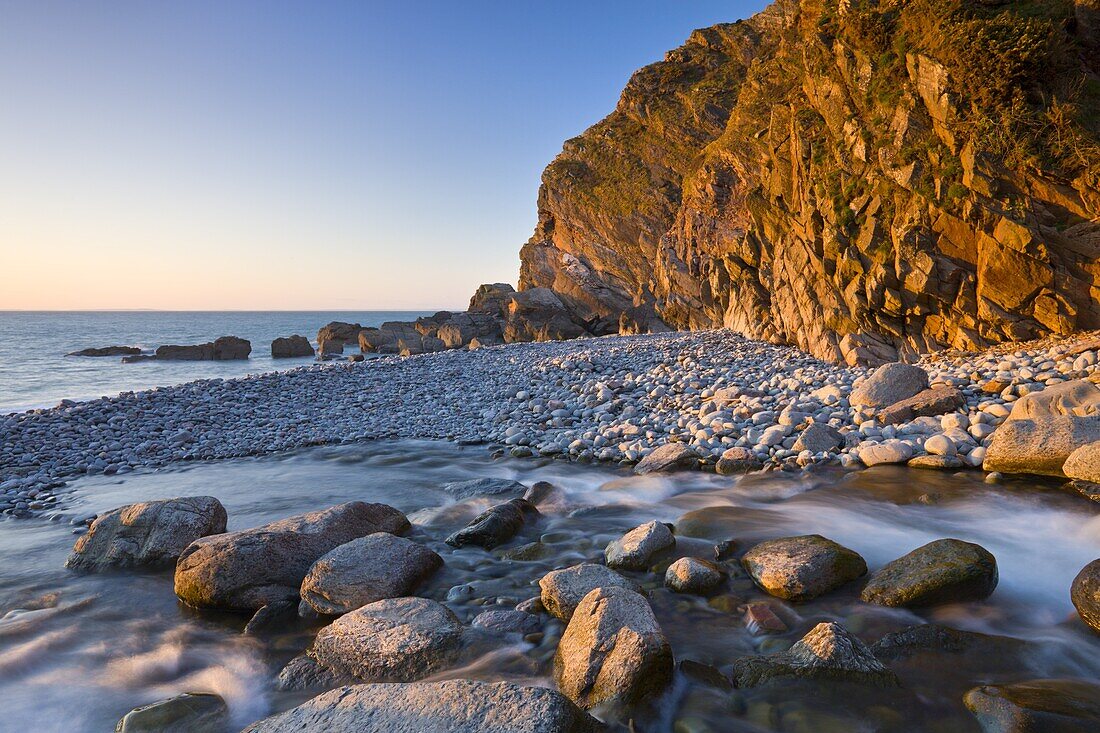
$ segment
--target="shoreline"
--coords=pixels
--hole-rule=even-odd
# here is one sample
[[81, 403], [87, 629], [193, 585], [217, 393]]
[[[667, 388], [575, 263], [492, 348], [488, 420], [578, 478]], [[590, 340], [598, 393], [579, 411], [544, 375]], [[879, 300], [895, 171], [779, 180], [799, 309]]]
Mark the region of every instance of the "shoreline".
[[[500, 444], [517, 457], [536, 455], [614, 463], [636, 463], [667, 442], [686, 446], [678, 461], [711, 467], [730, 449], [739, 449], [746, 467], [768, 468], [829, 462], [855, 468], [871, 462], [866, 448], [887, 444], [907, 453], [903, 462], [933, 453], [924, 448], [930, 437], [947, 435], [955, 446], [937, 468], [980, 468], [985, 449], [1015, 398], [1065, 380], [1098, 377], [1095, 346], [1084, 357], [1069, 355], [1075, 345], [1096, 343], [1097, 334], [1000, 345], [977, 353], [946, 352], [922, 356], [916, 363], [927, 372], [929, 385], [958, 388], [966, 402], [954, 411], [964, 420], [923, 417], [885, 426], [847, 400], [873, 369], [828, 364], [797, 349], [751, 340], [726, 329], [512, 344], [473, 350], [451, 350], [409, 357], [385, 356], [358, 362], [328, 362], [230, 379], [207, 379], [47, 409], [0, 415], [0, 513], [18, 516], [43, 515], [61, 504], [58, 492], [70, 478], [91, 474], [121, 474], [183, 462], [265, 455], [303, 447], [391, 438], [444, 439], [462, 443]], [[844, 439], [836, 448], [795, 449], [806, 426], [827, 423]]]

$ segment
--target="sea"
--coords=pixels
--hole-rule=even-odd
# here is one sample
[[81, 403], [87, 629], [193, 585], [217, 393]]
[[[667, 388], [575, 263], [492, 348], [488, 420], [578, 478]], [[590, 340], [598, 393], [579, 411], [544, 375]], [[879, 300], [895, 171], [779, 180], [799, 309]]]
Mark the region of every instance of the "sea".
[[[62, 399], [85, 400], [131, 391], [178, 384], [198, 379], [217, 377], [227, 378], [292, 368], [311, 363], [313, 358], [271, 359], [270, 344], [276, 338], [298, 334], [308, 337], [315, 347], [317, 330], [332, 320], [377, 326], [385, 322], [414, 320], [433, 311], [0, 311], [0, 414], [54, 406]], [[86, 348], [120, 345], [136, 346], [150, 352], [160, 345], [206, 343], [226, 334], [250, 340], [253, 349], [248, 361], [193, 362], [189, 361], [122, 363], [120, 357], [74, 357], [65, 355]]]

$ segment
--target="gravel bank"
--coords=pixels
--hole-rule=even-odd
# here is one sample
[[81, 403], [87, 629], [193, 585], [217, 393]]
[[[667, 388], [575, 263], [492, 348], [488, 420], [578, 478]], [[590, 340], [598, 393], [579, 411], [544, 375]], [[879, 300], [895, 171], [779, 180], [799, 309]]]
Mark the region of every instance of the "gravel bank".
[[[933, 453], [940, 467], [979, 466], [990, 436], [1008, 413], [1006, 405], [1024, 394], [1065, 380], [1089, 377], [1097, 371], [1096, 334], [1069, 341], [1018, 344], [977, 354], [925, 356], [920, 362], [932, 386], [958, 387], [966, 401], [946, 417], [921, 417], [887, 426], [872, 418], [874, 408], [851, 406], [849, 397], [870, 371], [825, 363], [795, 349], [752, 341], [727, 330], [538, 343], [324, 364], [230, 380], [207, 380], [0, 417], [0, 512], [17, 515], [52, 514], [67, 480], [83, 474], [120, 474], [188, 460], [210, 460], [263, 454], [314, 445], [387, 438], [436, 438], [501, 444], [517, 455], [566, 455], [580, 459], [635, 462], [668, 441], [683, 442], [703, 466], [713, 465], [728, 449], [742, 447], [765, 466], [836, 461], [848, 466], [909, 460]], [[841, 436], [833, 447], [827, 434], [798, 442], [805, 428], [814, 423], [830, 425]]]

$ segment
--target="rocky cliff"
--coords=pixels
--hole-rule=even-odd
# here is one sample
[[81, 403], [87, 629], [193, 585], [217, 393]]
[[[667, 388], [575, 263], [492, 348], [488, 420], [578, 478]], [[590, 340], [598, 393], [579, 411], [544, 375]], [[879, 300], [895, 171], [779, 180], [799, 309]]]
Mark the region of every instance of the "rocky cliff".
[[916, 351], [974, 347], [1100, 326], [1100, 0], [780, 0], [752, 19], [696, 31], [681, 48], [634, 74], [611, 115], [567, 143], [543, 174], [537, 231], [521, 251], [520, 289], [548, 288], [559, 295], [576, 322], [591, 333], [728, 326], [751, 336], [798, 345], [823, 358], [859, 363], [887, 360]]

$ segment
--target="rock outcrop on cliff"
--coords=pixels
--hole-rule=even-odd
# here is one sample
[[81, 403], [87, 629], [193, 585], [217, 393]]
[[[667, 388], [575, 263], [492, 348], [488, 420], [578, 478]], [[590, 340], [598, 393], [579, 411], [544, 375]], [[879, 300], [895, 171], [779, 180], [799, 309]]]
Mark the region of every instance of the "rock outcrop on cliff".
[[581, 329], [594, 334], [727, 326], [754, 337], [797, 345], [823, 358], [859, 363], [889, 360], [917, 351], [978, 346], [1100, 327], [1100, 0], [780, 0], [750, 20], [695, 31], [685, 45], [633, 75], [613, 113], [567, 144], [543, 174], [537, 230], [521, 253], [520, 291], [552, 290]]

